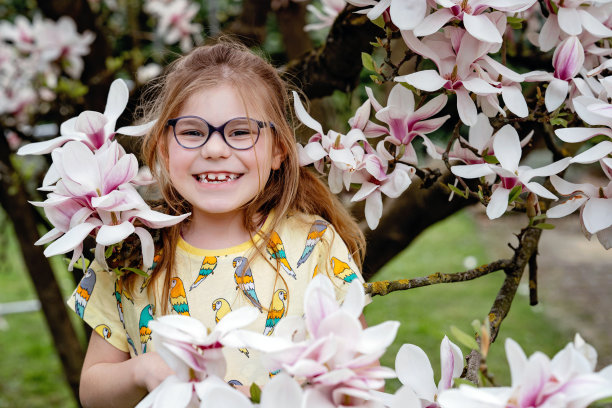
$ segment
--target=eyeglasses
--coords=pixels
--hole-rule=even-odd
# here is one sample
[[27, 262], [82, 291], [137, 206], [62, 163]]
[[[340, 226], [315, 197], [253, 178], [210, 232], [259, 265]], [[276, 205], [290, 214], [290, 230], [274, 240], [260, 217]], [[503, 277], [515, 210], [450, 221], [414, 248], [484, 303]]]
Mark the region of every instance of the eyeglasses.
[[227, 145], [236, 150], [247, 150], [253, 147], [257, 143], [260, 133], [260, 129], [268, 127], [274, 130], [274, 124], [271, 122], [264, 122], [249, 118], [241, 117], [231, 119], [219, 127], [215, 127], [202, 118], [197, 116], [184, 116], [168, 120], [167, 126], [172, 126], [175, 139], [183, 148], [190, 149], [195, 149], [204, 145], [210, 138], [213, 133], [218, 132], [222, 135], [223, 139]]

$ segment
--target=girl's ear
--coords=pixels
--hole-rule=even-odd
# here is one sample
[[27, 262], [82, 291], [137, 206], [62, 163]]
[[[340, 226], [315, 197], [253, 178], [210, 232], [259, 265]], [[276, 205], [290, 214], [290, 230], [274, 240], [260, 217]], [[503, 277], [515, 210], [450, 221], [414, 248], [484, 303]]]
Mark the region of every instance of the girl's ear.
[[272, 148], [272, 152], [271, 169], [274, 170], [278, 170], [280, 167], [282, 162], [285, 157], [285, 154], [281, 148], [278, 144], [274, 144]]

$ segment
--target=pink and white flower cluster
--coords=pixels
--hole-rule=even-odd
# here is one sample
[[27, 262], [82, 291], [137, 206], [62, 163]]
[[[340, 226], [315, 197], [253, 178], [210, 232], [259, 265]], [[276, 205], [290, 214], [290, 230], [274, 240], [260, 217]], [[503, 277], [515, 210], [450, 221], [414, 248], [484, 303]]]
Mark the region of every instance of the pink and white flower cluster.
[[551, 359], [541, 352], [536, 352], [528, 358], [518, 344], [511, 339], [507, 339], [505, 345], [512, 381], [511, 387], [489, 387], [477, 388], [462, 384], [459, 388], [442, 392], [437, 400], [442, 408], [461, 408], [466, 407], [499, 408], [514, 407], [518, 408], [559, 407], [585, 408], [591, 403], [612, 395], [612, 365], [606, 367], [598, 372], [594, 372], [597, 356], [595, 349], [587, 343], [577, 334], [574, 342], [569, 344]]
[[[328, 173], [328, 183], [332, 193], [339, 193], [344, 189], [349, 190], [353, 183], [361, 186], [352, 198], [352, 202], [365, 200], [365, 216], [370, 229], [376, 228], [381, 217], [383, 207], [382, 194], [395, 199], [410, 186], [415, 170], [412, 166], [418, 164], [418, 158], [412, 143], [417, 137], [422, 139], [428, 154], [436, 159], [441, 157], [433, 143], [426, 135], [440, 128], [449, 116], [433, 118], [446, 104], [447, 98], [443, 95], [434, 98], [416, 110], [413, 92], [398, 84], [391, 90], [386, 107], [381, 106], [368, 88], [369, 98], [349, 121], [352, 130], [345, 134], [330, 130], [325, 134], [321, 125], [308, 114], [295, 93], [294, 98], [295, 111], [298, 117], [305, 125], [316, 132], [305, 146], [298, 146], [301, 165], [313, 164], [321, 173]], [[385, 136], [375, 148], [369, 143], [368, 138]], [[369, 120], [372, 106], [374, 110], [376, 119], [387, 126], [377, 124]]]
[[83, 57], [90, 52], [90, 46], [94, 39], [94, 34], [88, 31], [81, 34], [77, 32], [76, 25], [71, 18], [64, 16], [56, 21], [35, 16], [32, 21], [23, 16], [17, 16], [14, 22], [0, 21], [0, 114], [22, 115], [26, 109], [40, 99], [49, 100], [54, 98], [54, 90], [62, 71], [77, 80], [83, 71]]
[[74, 251], [69, 270], [82, 254], [84, 239], [91, 234], [96, 238], [96, 260], [102, 265], [106, 265], [104, 253], [106, 246], [119, 243], [133, 233], [137, 234], [141, 242], [144, 269], [148, 270], [153, 263], [154, 243], [150, 234], [145, 228], [133, 226], [136, 219], [151, 228], [162, 228], [178, 223], [189, 215], [171, 216], [151, 210], [134, 186], [151, 183], [145, 172], [139, 173], [138, 163], [134, 154], [128, 154], [114, 139], [116, 132], [134, 136], [144, 134], [152, 124], [124, 127], [115, 131], [115, 123], [127, 105], [129, 94], [126, 84], [121, 80], [115, 80], [111, 86], [104, 113], [87, 111], [63, 123], [60, 128], [61, 136], [48, 141], [29, 144], [19, 148], [18, 155], [51, 153], [53, 162], [43, 181], [42, 191], [48, 192], [47, 199], [33, 204], [44, 208], [45, 213], [54, 228], [35, 243], [40, 245], [55, 241], [45, 249], [45, 256], [51, 256]]
[[195, 44], [201, 44], [203, 28], [200, 24], [194, 22], [194, 19], [199, 10], [199, 5], [191, 0], [146, 0], [144, 7], [145, 11], [157, 19], [156, 32], [165, 44], [174, 44], [178, 43], [182, 51], [186, 52], [192, 49]]

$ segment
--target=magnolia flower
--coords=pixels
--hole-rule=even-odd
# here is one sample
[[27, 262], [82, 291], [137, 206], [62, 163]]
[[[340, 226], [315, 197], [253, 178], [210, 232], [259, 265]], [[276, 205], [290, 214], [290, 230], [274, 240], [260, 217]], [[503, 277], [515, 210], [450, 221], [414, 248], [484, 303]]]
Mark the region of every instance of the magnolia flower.
[[267, 366], [272, 370], [279, 369], [307, 385], [306, 389], [312, 390], [335, 406], [342, 405], [363, 406], [380, 398], [372, 390], [380, 388], [384, 385], [384, 379], [395, 377], [393, 370], [377, 365], [378, 360], [395, 337], [399, 323], [390, 321], [363, 330], [359, 320], [364, 306], [365, 297], [362, 284], [356, 280], [351, 283], [343, 304], [339, 306], [336, 301], [333, 285], [326, 276], [318, 274], [307, 287], [304, 300], [304, 319], [296, 317], [282, 319], [275, 330], [275, 338], [281, 343], [272, 345], [260, 344], [259, 349], [268, 352], [266, 356]]
[[397, 83], [392, 89], [388, 96], [387, 106], [383, 108], [372, 96], [369, 100], [375, 102], [376, 118], [389, 126], [389, 134], [380, 147], [385, 153], [385, 157], [392, 160], [393, 156], [384, 149], [384, 142], [388, 142], [396, 146], [405, 146], [405, 153], [399, 159], [410, 164], [418, 164], [417, 156], [412, 143], [417, 136], [422, 138], [428, 153], [434, 158], [442, 158], [437, 152], [435, 144], [425, 135], [439, 129], [451, 115], [447, 115], [437, 118], [429, 119], [443, 109], [447, 101], [446, 95], [440, 95], [434, 98], [415, 111], [415, 103], [413, 93], [402, 85]]
[[598, 38], [606, 38], [612, 36], [612, 31], [597, 19], [596, 15], [598, 9], [594, 7], [589, 7], [596, 2], [591, 1], [573, 0], [566, 0], [562, 2], [555, 2], [554, 5], [550, 2], [542, 3], [548, 8], [549, 14], [540, 32], [538, 42], [541, 50], [545, 52], [550, 50], [557, 45], [561, 36], [565, 35], [576, 36], [581, 34], [585, 30], [590, 34]]
[[441, 406], [436, 402], [441, 392], [452, 387], [454, 378], [458, 378], [461, 374], [463, 369], [463, 356], [460, 349], [445, 336], [440, 347], [441, 371], [441, 377], [437, 387], [434, 381], [433, 370], [427, 356], [423, 350], [416, 345], [408, 344], [404, 344], [400, 349], [396, 357], [396, 361], [395, 365], [398, 378], [403, 385], [411, 390], [421, 401], [422, 405], [431, 408], [436, 408]]
[[480, 77], [471, 66], [477, 60], [485, 55], [488, 51], [489, 46], [482, 47], [481, 42], [459, 28], [445, 27], [445, 33], [450, 37], [450, 41], [441, 33], [436, 33], [429, 36], [420, 41], [410, 31], [402, 31], [402, 36], [407, 45], [415, 52], [433, 61], [439, 70], [424, 70], [401, 76], [397, 76], [394, 80], [398, 82], [405, 82], [419, 89], [430, 92], [443, 88], [456, 94], [457, 98], [457, 108], [460, 119], [468, 126], [474, 125], [477, 118], [477, 110], [469, 94], [470, 92], [480, 95], [501, 94], [501, 89], [497, 87], [498, 83], [489, 83]]
[[464, 407], [503, 408], [511, 406], [516, 408], [561, 407], [585, 408], [592, 402], [612, 395], [612, 366], [607, 367], [598, 373], [593, 372], [592, 347], [588, 347], [578, 335], [574, 343], [570, 343], [551, 360], [544, 353], [537, 352], [527, 358], [520, 346], [511, 339], [507, 339], [505, 345], [512, 381], [512, 387], [500, 387], [478, 388], [462, 385], [457, 389], [448, 390], [441, 393], [438, 399], [439, 404], [446, 408]]
[[[111, 84], [104, 113], [85, 111], [78, 116], [70, 119], [61, 124], [59, 137], [47, 141], [28, 144], [18, 150], [17, 155], [42, 154], [50, 153], [56, 148], [71, 140], [79, 140], [93, 150], [98, 149], [113, 138], [118, 133], [131, 136], [141, 136], [155, 123], [151, 122], [137, 126], [126, 126], [115, 131], [116, 121], [123, 112], [129, 99], [129, 92], [124, 80], [118, 79]], [[49, 176], [42, 186], [47, 186], [57, 180], [55, 172], [50, 169], [54, 179]]]
[[519, 0], [511, 1], [505, 0], [501, 1], [497, 0], [436, 0], [436, 3], [441, 7], [433, 13], [428, 16], [418, 25], [414, 29], [414, 35], [419, 36], [425, 36], [433, 34], [443, 27], [447, 22], [454, 19], [462, 21], [467, 31], [478, 40], [485, 42], [501, 43], [502, 39], [494, 21], [490, 20], [490, 14], [486, 12], [489, 8], [506, 12], [519, 12], [527, 9], [534, 4], [537, 0]]
[[199, 400], [205, 401], [207, 407], [214, 407], [222, 401], [227, 405], [223, 407], [252, 406], [247, 398], [221, 380], [225, 374], [226, 368], [222, 350], [222, 346], [237, 347], [242, 346], [239, 329], [248, 325], [256, 319], [259, 313], [257, 309], [250, 307], [245, 307], [225, 315], [209, 334], [207, 328], [198, 320], [189, 316], [175, 315], [162, 316], [150, 322], [153, 340], [156, 350], [175, 373], [166, 379], [138, 404], [138, 408], [174, 406], [178, 407], [199, 406]]
[[199, 9], [199, 5], [189, 0], [174, 0], [169, 2], [157, 0], [148, 0], [144, 7], [145, 11], [153, 15], [159, 19], [156, 31], [166, 44], [173, 44], [179, 42], [181, 50], [185, 52], [189, 51], [193, 45], [192, 36], [195, 36], [198, 42], [202, 31], [202, 26], [192, 22]]
[[566, 158], [540, 168], [533, 169], [527, 166], [518, 166], [522, 154], [520, 141], [516, 130], [510, 125], [505, 125], [496, 133], [493, 143], [493, 148], [499, 165], [485, 163], [468, 165], [458, 165], [451, 167], [452, 173], [460, 177], [469, 178], [476, 178], [496, 174], [501, 178], [500, 182], [492, 187], [493, 191], [486, 212], [490, 219], [498, 218], [506, 211], [511, 190], [516, 186], [521, 186], [522, 191], [529, 191], [539, 196], [555, 200], [558, 198], [537, 182], [532, 182], [531, 178], [539, 176], [550, 176], [564, 170], [569, 164], [570, 158]]
[[133, 225], [136, 218], [149, 227], [160, 228], [178, 223], [189, 215], [171, 216], [151, 210], [130, 182], [138, 175], [138, 164], [135, 155], [126, 155], [122, 147], [114, 141], [93, 152], [83, 143], [76, 141], [72, 141], [52, 152], [53, 164], [60, 180], [56, 184], [47, 188], [51, 191], [45, 202], [35, 202], [31, 204], [43, 207], [54, 228], [34, 244], [40, 245], [56, 240], [43, 251], [47, 257], [74, 250], [69, 270], [82, 253], [83, 240], [95, 229], [97, 246], [96, 251], [96, 259], [102, 266], [106, 265], [104, 257], [104, 247], [121, 241], [134, 232], [140, 237], [143, 254], [143, 265], [146, 271], [153, 264], [154, 241], [147, 230]]
[[570, 214], [580, 208], [580, 219], [583, 231], [586, 237], [590, 239], [593, 234], [596, 234], [601, 244], [607, 249], [612, 248], [612, 159], [607, 158], [600, 161], [602, 168], [610, 181], [607, 186], [601, 187], [597, 187], [588, 183], [576, 184], [568, 182], [561, 178], [556, 176], [551, 176], [551, 181], [556, 190], [563, 196], [569, 197], [566, 201], [548, 210], [546, 214], [548, 218], [560, 218]]
[[428, 8], [426, 0], [347, 0], [348, 3], [358, 7], [370, 7], [356, 12], [357, 13], [366, 14], [370, 20], [374, 20], [381, 16], [385, 11], [389, 10], [390, 19], [395, 26], [402, 30], [410, 30], [417, 26], [424, 18]]
[[344, 8], [347, 4], [345, 0], [322, 0], [322, 12], [318, 8], [311, 4], [307, 5], [306, 9], [311, 12], [318, 21], [319, 22], [308, 24], [304, 27], [304, 31], [313, 31], [323, 29], [331, 26], [338, 15]]

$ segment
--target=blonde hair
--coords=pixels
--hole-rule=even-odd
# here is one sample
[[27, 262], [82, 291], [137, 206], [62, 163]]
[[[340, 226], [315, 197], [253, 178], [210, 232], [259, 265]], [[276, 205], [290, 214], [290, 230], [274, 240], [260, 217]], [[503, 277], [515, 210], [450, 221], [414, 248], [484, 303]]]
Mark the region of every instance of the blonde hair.
[[[199, 47], [172, 63], [164, 77], [148, 91], [150, 106], [142, 106], [147, 113], [145, 120], [157, 119], [156, 123], [144, 140], [142, 146], [142, 157], [159, 183], [160, 191], [164, 201], [163, 211], [175, 215], [191, 212], [191, 206], [173, 187], [169, 176], [167, 163], [168, 153], [167, 120], [177, 116], [189, 97], [200, 90], [230, 84], [250, 107], [254, 107], [261, 119], [274, 123], [274, 130], [265, 135], [273, 138], [273, 145], [282, 155], [281, 168], [272, 171], [265, 186], [260, 189], [260, 193], [244, 206], [244, 226], [253, 238], [261, 221], [257, 215], [268, 215], [274, 208], [275, 214], [267, 234], [258, 241], [257, 251], [263, 254], [271, 233], [289, 213], [296, 212], [319, 215], [331, 223], [344, 241], [357, 265], [361, 267], [365, 249], [365, 239], [358, 226], [346, 209], [321, 181], [307, 169], [300, 167], [294, 134], [288, 115], [290, 108], [287, 86], [270, 63], [241, 44], [223, 39], [215, 44]], [[162, 234], [164, 249], [153, 275], [148, 290], [154, 293], [161, 276], [157, 271], [165, 270], [162, 299], [168, 299], [176, 248], [180, 235], [180, 224], [164, 230]], [[167, 302], [163, 301], [162, 311], [167, 311]]]

